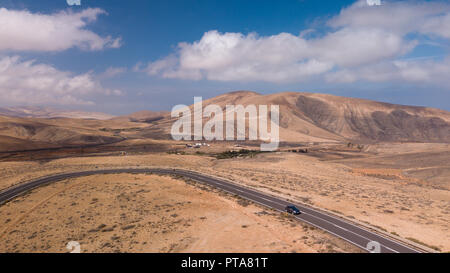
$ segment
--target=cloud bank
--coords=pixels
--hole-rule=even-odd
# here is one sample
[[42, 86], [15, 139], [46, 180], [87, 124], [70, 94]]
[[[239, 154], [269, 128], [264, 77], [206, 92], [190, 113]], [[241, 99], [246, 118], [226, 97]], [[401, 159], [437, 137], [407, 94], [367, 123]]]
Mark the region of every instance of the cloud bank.
[[48, 15], [30, 12], [25, 10], [10, 10], [0, 7], [0, 52], [6, 52], [0, 56], [0, 103], [6, 105], [93, 105], [93, 101], [89, 99], [99, 95], [105, 96], [122, 94], [121, 90], [112, 90], [103, 87], [99, 81], [102, 76], [109, 78], [122, 72], [118, 69], [109, 69], [101, 76], [97, 76], [90, 72], [78, 75], [65, 71], [61, 71], [51, 65], [38, 63], [34, 60], [22, 60], [18, 55], [10, 56], [4, 55], [13, 52], [60, 52], [74, 47], [84, 50], [94, 51], [109, 48], [119, 48], [121, 44], [121, 38], [103, 37], [85, 28], [91, 23], [95, 22], [98, 16], [105, 13], [102, 9], [86, 9], [77, 13], [64, 11]]
[[48, 105], [52, 104], [67, 105], [91, 105], [95, 103], [84, 98], [99, 95], [120, 95], [123, 93], [119, 90], [113, 90], [105, 88], [99, 83], [91, 73], [87, 73], [78, 75], [73, 75], [73, 73], [61, 71], [47, 64], [39, 64], [32, 61], [23, 61], [17, 56], [11, 57], [0, 57], [0, 98], [1, 104], [8, 105]]
[[438, 61], [425, 60], [405, 61], [401, 58], [411, 52], [420, 44], [420, 37], [425, 37], [429, 40], [450, 39], [450, 5], [443, 3], [417, 2], [385, 2], [380, 6], [370, 6], [363, 0], [341, 10], [340, 14], [329, 20], [326, 25], [330, 30], [318, 37], [308, 38], [303, 35], [294, 35], [285, 33], [269, 36], [259, 36], [255, 33], [245, 35], [241, 33], [221, 33], [215, 30], [206, 32], [201, 39], [192, 43], [180, 43], [173, 54], [148, 64], [143, 70], [150, 75], [173, 79], [228, 81], [261, 81], [277, 83], [300, 82], [317, 78], [333, 82], [377, 81], [448, 82], [448, 77], [442, 77], [450, 68], [449, 59]]
[[77, 12], [63, 11], [49, 15], [29, 12], [25, 10], [9, 10], [5, 8], [0, 8], [0, 51], [42, 51], [46, 52], [51, 51], [61, 51], [76, 47], [85, 50], [101, 50], [107, 48], [119, 48], [121, 45], [121, 38], [103, 37], [87, 29], [86, 26], [91, 23], [96, 21], [98, 16], [106, 12], [97, 8], [92, 8]]

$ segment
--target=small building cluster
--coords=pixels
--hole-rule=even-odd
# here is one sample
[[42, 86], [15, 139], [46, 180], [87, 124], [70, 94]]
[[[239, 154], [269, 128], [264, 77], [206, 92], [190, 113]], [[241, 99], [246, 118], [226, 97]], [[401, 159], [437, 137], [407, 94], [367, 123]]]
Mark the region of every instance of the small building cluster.
[[210, 145], [206, 143], [196, 143], [194, 144], [186, 144], [186, 148], [202, 148], [200, 147], [205, 146], [209, 147]]

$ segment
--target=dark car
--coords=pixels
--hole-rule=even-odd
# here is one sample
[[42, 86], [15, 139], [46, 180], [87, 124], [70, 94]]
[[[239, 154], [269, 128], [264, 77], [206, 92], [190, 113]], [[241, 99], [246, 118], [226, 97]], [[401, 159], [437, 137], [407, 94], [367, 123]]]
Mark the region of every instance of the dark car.
[[301, 214], [300, 210], [296, 207], [292, 205], [291, 206], [287, 206], [285, 209], [286, 212], [294, 215], [298, 215]]

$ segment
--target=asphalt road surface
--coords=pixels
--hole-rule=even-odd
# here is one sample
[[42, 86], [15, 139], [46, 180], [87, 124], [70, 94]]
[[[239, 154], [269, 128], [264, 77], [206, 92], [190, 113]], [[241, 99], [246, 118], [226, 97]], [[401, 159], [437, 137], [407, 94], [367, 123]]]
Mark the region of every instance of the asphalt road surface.
[[335, 217], [313, 208], [298, 204], [293, 204], [281, 198], [276, 197], [232, 183], [228, 181], [189, 171], [177, 169], [114, 169], [110, 170], [97, 170], [55, 175], [38, 179], [12, 187], [0, 193], [0, 204], [7, 202], [35, 188], [55, 182], [73, 178], [101, 174], [136, 173], [136, 174], [147, 173], [178, 175], [212, 186], [262, 205], [282, 212], [287, 205], [295, 205], [302, 213], [294, 217], [299, 220], [305, 222], [332, 234], [360, 248], [369, 252], [394, 253], [417, 253], [421, 252], [393, 239], [389, 238], [366, 229], [348, 221]]

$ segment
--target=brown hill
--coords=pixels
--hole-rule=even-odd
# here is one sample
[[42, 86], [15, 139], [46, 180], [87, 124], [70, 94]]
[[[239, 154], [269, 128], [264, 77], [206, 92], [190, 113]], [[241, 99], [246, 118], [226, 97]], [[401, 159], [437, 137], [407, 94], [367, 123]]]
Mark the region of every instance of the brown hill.
[[146, 126], [142, 124], [110, 120], [71, 119], [65, 118], [39, 119], [41, 118], [23, 118], [0, 116], [0, 151], [16, 151], [34, 149], [41, 149], [58, 147], [81, 146], [111, 143], [119, 141], [125, 138], [128, 130]]
[[[450, 142], [450, 112], [437, 109], [422, 107], [397, 105], [361, 99], [349, 98], [320, 94], [296, 92], [289, 92], [266, 95], [248, 91], [239, 91], [221, 95], [204, 101], [203, 107], [214, 103], [225, 109], [225, 105], [280, 105], [280, 135], [281, 141], [290, 142], [338, 142], [351, 141], [374, 142], [394, 142], [398, 141], [413, 142]], [[118, 117], [107, 120], [63, 118], [27, 118], [0, 116], [0, 151], [12, 151], [58, 147], [91, 145], [111, 143], [126, 139], [169, 139], [171, 127], [175, 119], [170, 117], [170, 112], [162, 112], [142, 111], [126, 116]]]
[[[450, 112], [432, 108], [390, 104], [362, 99], [341, 97], [331, 95], [300, 92], [288, 92], [264, 95], [249, 91], [237, 91], [218, 96], [204, 101], [203, 107], [210, 104], [216, 104], [225, 109], [225, 105], [280, 105], [280, 135], [281, 141], [294, 142], [321, 142], [354, 140], [361, 141], [403, 141], [426, 142], [450, 142]], [[169, 134], [173, 119], [165, 118], [157, 122], [157, 127]]]
[[114, 116], [108, 114], [97, 112], [71, 111], [58, 109], [47, 107], [27, 106], [22, 107], [14, 107], [0, 108], [0, 115], [7, 116], [15, 117], [34, 118], [68, 118], [89, 119], [93, 119], [104, 120], [113, 118]]
[[112, 120], [123, 121], [139, 122], [150, 123], [157, 121], [169, 116], [171, 112], [162, 111], [158, 112], [152, 111], [143, 110], [145, 111], [141, 111], [133, 113], [128, 115], [112, 118]]

